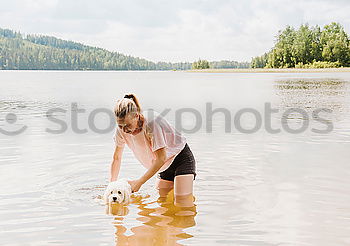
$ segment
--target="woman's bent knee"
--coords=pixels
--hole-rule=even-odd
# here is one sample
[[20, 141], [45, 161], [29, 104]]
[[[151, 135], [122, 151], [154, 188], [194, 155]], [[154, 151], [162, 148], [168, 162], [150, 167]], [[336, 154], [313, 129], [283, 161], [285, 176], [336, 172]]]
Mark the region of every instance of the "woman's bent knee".
[[161, 179], [159, 179], [157, 178], [155, 186], [156, 186], [156, 189], [166, 189], [173, 188], [174, 186], [174, 182], [172, 181]]
[[160, 197], [166, 197], [168, 193], [172, 190], [174, 186], [174, 182], [172, 181], [165, 180], [161, 179], [157, 179], [156, 182], [155, 187], [156, 185], [156, 189], [158, 189]]

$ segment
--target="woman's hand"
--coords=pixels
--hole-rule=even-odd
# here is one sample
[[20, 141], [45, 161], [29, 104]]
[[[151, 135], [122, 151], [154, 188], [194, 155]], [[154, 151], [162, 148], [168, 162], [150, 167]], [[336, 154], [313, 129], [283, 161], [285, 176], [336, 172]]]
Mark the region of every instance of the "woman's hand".
[[135, 192], [137, 192], [139, 190], [143, 183], [139, 181], [141, 180], [138, 179], [136, 180], [128, 180], [128, 182], [131, 186], [132, 193]]
[[149, 180], [161, 167], [165, 162], [166, 158], [166, 154], [165, 147], [164, 147], [155, 151], [156, 157], [157, 158], [152, 161], [152, 165], [142, 177], [136, 180], [128, 180], [128, 182], [131, 186], [132, 192], [137, 192], [143, 184]]

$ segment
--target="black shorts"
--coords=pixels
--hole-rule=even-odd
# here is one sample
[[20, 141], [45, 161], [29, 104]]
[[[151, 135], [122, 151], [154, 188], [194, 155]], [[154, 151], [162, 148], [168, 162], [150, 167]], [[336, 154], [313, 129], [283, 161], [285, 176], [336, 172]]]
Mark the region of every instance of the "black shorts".
[[170, 181], [174, 181], [175, 176], [179, 175], [188, 174], [194, 174], [194, 180], [196, 176], [196, 165], [194, 157], [187, 143], [186, 143], [184, 148], [181, 151], [174, 159], [171, 165], [165, 170], [157, 174], [157, 177], [166, 180]]

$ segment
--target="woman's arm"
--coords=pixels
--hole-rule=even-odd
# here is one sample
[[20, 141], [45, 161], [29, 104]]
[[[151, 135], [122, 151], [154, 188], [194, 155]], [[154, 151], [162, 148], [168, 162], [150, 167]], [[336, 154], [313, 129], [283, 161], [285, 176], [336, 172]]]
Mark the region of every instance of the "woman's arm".
[[116, 146], [113, 157], [113, 160], [110, 169], [110, 177], [109, 181], [111, 182], [117, 180], [119, 173], [121, 164], [121, 160], [124, 147], [125, 146]]
[[151, 178], [164, 164], [166, 160], [166, 152], [165, 147], [162, 148], [155, 151], [156, 158], [153, 162], [152, 165], [146, 172], [142, 177], [137, 180], [134, 180], [128, 182], [130, 183], [132, 188], [132, 192], [137, 192], [143, 184]]
[[162, 148], [155, 151], [156, 157], [157, 158], [153, 161], [152, 165], [143, 176], [139, 179], [142, 184], [146, 182], [148, 180], [164, 165], [166, 158], [166, 152], [165, 148]]

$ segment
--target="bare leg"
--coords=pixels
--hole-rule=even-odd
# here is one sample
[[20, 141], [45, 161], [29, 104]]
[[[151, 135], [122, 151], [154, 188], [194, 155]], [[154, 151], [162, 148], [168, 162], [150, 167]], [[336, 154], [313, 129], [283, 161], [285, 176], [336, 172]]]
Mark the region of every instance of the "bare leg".
[[194, 175], [192, 174], [184, 174], [186, 175], [181, 175], [175, 176], [175, 184], [174, 191], [175, 201], [175, 205], [181, 207], [194, 207], [193, 184]]
[[162, 179], [158, 179], [157, 177], [156, 184], [156, 188], [158, 189], [159, 193], [160, 199], [165, 199], [170, 191], [172, 190], [174, 186], [174, 183], [175, 182]]

